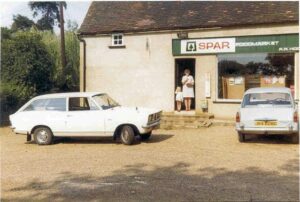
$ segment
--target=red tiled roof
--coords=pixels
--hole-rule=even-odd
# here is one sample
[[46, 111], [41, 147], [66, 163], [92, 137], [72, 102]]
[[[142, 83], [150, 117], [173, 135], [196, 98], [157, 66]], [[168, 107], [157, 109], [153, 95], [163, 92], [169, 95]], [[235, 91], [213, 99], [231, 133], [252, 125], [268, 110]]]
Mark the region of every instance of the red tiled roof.
[[84, 35], [88, 35], [118, 32], [131, 32], [152, 31], [163, 30], [186, 29], [199, 28], [228, 27], [266, 24], [275, 24], [298, 23], [299, 9], [298, 1], [267, 1], [263, 2], [255, 1], [148, 1], [98, 1], [92, 3], [80, 28], [79, 33]]

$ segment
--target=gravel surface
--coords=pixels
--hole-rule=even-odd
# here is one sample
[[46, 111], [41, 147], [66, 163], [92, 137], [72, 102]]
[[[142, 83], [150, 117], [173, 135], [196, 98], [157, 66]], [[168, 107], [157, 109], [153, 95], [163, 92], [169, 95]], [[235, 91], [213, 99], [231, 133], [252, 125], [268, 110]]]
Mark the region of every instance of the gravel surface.
[[1, 152], [1, 195], [2, 201], [155, 201], [297, 201], [299, 196], [299, 162], [298, 145], [288, 143], [289, 139], [275, 136], [267, 137], [252, 137], [248, 143], [239, 143], [233, 126], [215, 126], [210, 128], [177, 130], [157, 130], [149, 141], [145, 142], [136, 141], [136, 145], [128, 146], [113, 142], [110, 138], [90, 139], [61, 139], [49, 146], [39, 146], [31, 142], [26, 143], [26, 136], [15, 135], [7, 128], [0, 128]]

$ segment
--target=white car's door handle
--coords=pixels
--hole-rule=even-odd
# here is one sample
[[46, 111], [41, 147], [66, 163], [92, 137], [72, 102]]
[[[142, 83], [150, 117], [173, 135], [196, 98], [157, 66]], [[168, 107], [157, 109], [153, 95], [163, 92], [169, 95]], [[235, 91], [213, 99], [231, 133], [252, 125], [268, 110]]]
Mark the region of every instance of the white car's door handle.
[[67, 117], [72, 117], [72, 115], [67, 115]]

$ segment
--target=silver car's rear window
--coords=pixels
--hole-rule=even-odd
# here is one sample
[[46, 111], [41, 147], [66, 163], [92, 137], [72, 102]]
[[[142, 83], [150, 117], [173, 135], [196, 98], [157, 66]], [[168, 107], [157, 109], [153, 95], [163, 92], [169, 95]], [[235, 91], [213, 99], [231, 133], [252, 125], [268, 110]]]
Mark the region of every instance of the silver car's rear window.
[[245, 95], [242, 103], [242, 107], [262, 107], [273, 106], [292, 107], [292, 102], [291, 95], [287, 93], [273, 92], [268, 92], [266, 93], [255, 93], [247, 94]]

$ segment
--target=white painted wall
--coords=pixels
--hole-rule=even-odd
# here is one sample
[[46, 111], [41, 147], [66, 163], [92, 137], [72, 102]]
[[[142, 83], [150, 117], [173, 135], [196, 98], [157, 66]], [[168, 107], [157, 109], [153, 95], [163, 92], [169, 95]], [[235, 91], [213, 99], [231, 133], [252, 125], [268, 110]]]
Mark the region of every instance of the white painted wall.
[[[123, 105], [157, 108], [167, 111], [172, 111], [174, 107], [175, 58], [196, 58], [196, 73], [195, 77], [196, 85], [196, 108], [200, 110], [200, 100], [205, 99], [204, 94], [204, 73], [211, 73], [211, 97], [209, 100], [209, 112], [214, 113], [215, 117], [226, 118], [233, 118], [239, 105], [240, 104], [228, 103], [216, 103], [216, 95], [215, 91], [216, 87], [216, 80], [217, 60], [216, 55], [206, 55], [183, 57], [173, 57], [172, 52], [172, 39], [177, 37], [176, 31], [167, 33], [143, 33], [132, 35], [124, 35], [125, 49], [110, 49], [111, 41], [111, 36], [104, 36], [84, 37], [86, 44], [87, 77], [86, 85], [87, 91], [99, 91], [106, 92]], [[298, 33], [299, 25], [284, 25], [280, 26], [272, 26], [230, 29], [206, 30], [189, 32], [189, 38], [236, 36], [277, 34]], [[297, 75], [294, 77], [299, 77], [299, 66], [298, 59], [296, 61]], [[298, 84], [294, 85], [299, 89], [299, 78], [296, 80]], [[81, 61], [81, 82], [82, 80], [82, 68], [83, 64]], [[81, 60], [83, 59], [81, 49]], [[297, 53], [294, 57], [298, 57]]]

